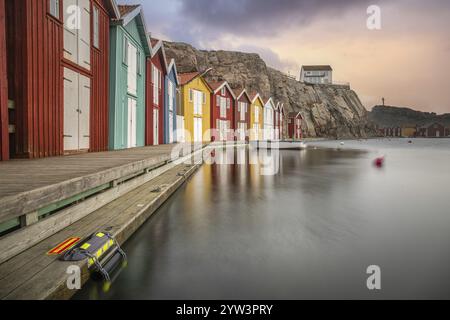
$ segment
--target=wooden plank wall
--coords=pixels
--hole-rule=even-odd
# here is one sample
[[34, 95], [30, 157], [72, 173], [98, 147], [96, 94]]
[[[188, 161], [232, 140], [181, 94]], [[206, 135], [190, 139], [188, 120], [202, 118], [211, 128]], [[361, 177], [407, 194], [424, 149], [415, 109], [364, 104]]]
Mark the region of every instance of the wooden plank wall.
[[100, 26], [99, 30], [100, 44], [100, 49], [92, 48], [92, 86], [91, 103], [90, 126], [90, 152], [98, 152], [108, 150], [109, 97], [109, 63], [110, 29], [110, 19], [107, 12], [101, 3], [96, 2], [95, 4], [100, 10]]
[[9, 142], [8, 119], [8, 108], [7, 104], [8, 98], [7, 75], [6, 62], [6, 43], [5, 4], [5, 0], [0, 0], [0, 161], [9, 159]]
[[147, 56], [146, 61], [146, 68], [145, 72], [146, 76], [145, 81], [145, 120], [145, 146], [149, 146], [153, 145], [153, 99], [152, 76], [151, 69], [152, 63], [151, 58]]
[[48, 0], [42, 0], [28, 1], [24, 0], [9, 1], [7, 6], [8, 18], [8, 39], [10, 39], [8, 49], [8, 73], [10, 81], [10, 96], [15, 102], [14, 118], [12, 122], [16, 125], [16, 132], [14, 140], [13, 157], [37, 158], [63, 155], [63, 71], [61, 67], [61, 60], [63, 52], [63, 35], [62, 22], [48, 15]]
[[28, 98], [27, 104], [28, 114], [28, 148], [23, 151], [33, 158], [63, 155], [63, 71], [60, 64], [63, 53], [63, 30], [60, 22], [48, 16], [48, 2], [44, 0], [37, 1], [26, 1], [28, 22], [27, 27], [27, 44], [28, 74], [27, 78], [28, 86], [27, 94]]
[[[63, 79], [64, 75], [63, 42], [63, 22], [48, 15], [48, 0], [15, 0], [8, 3], [7, 10], [8, 38], [12, 47], [8, 47], [8, 76], [14, 84], [10, 91], [10, 97], [15, 100], [16, 107], [12, 123], [16, 125], [16, 133], [13, 140], [13, 156], [20, 158], [38, 158], [64, 155], [63, 129], [64, 121]], [[110, 19], [102, 1], [92, 1], [100, 10], [100, 49], [92, 48], [92, 72], [79, 71], [92, 79], [90, 127], [90, 151], [96, 152], [108, 150], [109, 71], [109, 37]], [[67, 67], [78, 71], [78, 66], [72, 64]]]

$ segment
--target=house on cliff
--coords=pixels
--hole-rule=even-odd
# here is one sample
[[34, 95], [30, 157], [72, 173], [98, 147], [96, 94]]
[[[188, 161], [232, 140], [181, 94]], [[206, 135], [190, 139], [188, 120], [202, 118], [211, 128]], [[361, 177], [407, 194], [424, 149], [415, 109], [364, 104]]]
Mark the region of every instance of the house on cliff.
[[300, 74], [300, 81], [305, 83], [316, 84], [333, 84], [333, 69], [328, 65], [306, 65], [302, 66]]
[[[109, 102], [108, 98], [110, 74], [109, 63], [110, 22], [119, 18], [119, 10], [114, 0], [84, 0], [62, 1], [54, 0], [10, 1], [0, 0], [0, 107], [1, 161], [10, 158], [38, 158], [62, 155], [68, 153], [90, 151], [102, 151], [108, 149], [108, 124]], [[74, 3], [80, 8], [78, 25], [68, 9]]]

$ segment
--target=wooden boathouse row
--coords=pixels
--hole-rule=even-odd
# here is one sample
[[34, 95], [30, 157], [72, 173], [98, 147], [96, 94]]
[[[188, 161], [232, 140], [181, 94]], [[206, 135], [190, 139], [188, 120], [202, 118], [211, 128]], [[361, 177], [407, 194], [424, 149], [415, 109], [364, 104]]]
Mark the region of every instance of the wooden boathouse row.
[[[263, 134], [264, 139], [287, 139], [287, 118], [284, 106], [267, 97], [262, 98], [271, 105], [262, 111], [263, 119], [261, 123], [250, 123], [250, 119], [257, 120], [261, 114], [250, 114], [250, 110], [260, 110], [252, 107], [244, 88], [230, 90], [228, 85], [215, 92], [226, 81], [222, 79], [218, 84], [207, 76], [207, 72], [200, 71], [177, 75], [176, 60], [167, 61], [163, 41], [150, 38], [146, 25], [142, 5], [118, 5], [115, 0], [0, 0], [0, 161], [12, 158], [42, 158], [89, 151], [96, 152], [186, 141], [183, 135], [175, 135], [176, 129], [187, 129], [191, 137], [200, 136], [195, 130], [204, 132], [211, 128], [219, 131], [259, 129], [255, 139], [260, 137], [260, 131], [274, 130], [273, 134]], [[75, 4], [80, 8], [80, 23], [76, 26], [71, 25], [70, 5]], [[190, 78], [194, 73], [196, 78], [209, 82], [213, 88], [193, 87]], [[189, 90], [183, 90], [187, 80], [190, 86]], [[203, 93], [201, 103], [198, 91]]]

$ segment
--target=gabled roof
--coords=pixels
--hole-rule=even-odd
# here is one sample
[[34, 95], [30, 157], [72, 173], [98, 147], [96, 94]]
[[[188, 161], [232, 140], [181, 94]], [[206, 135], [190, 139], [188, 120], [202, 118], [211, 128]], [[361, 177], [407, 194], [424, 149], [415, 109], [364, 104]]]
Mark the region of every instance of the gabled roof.
[[300, 117], [302, 120], [303, 118], [301, 114], [301, 112], [290, 112], [288, 115], [289, 118], [296, 118]]
[[167, 58], [166, 55], [163, 41], [155, 38], [151, 38], [150, 33], [149, 36], [151, 47], [151, 58], [152, 58], [157, 55], [158, 52], [161, 51], [163, 58], [163, 64], [166, 69], [166, 72], [169, 73], [168, 70]]
[[270, 103], [273, 107], [275, 110], [276, 108], [276, 106], [271, 96], [270, 98], [269, 98], [265, 100], [263, 101], [265, 101], [264, 105], [266, 105]]
[[137, 19], [137, 24], [141, 38], [142, 43], [144, 44], [144, 48], [147, 56], [151, 56], [151, 46], [149, 38], [147, 34], [147, 28], [144, 13], [141, 5], [119, 5], [118, 9], [120, 13], [120, 18], [113, 20], [113, 24], [118, 25], [126, 26], [132, 21], [136, 18]]
[[173, 68], [175, 75], [175, 79], [177, 83], [178, 86], [179, 84], [179, 82], [177, 69], [175, 61], [175, 59], [171, 59], [171, 60], [168, 66], [167, 67], [167, 74], [171, 74], [170, 73], [172, 70]]
[[301, 68], [305, 71], [333, 71], [333, 70], [330, 65], [305, 65]]
[[253, 92], [249, 95], [251, 103], [255, 103], [255, 101], [259, 99], [262, 105], [264, 106], [265, 103], [264, 102], [259, 93], [255, 92]]
[[107, 12], [113, 13], [112, 18], [115, 19], [119, 19], [120, 17], [120, 11], [118, 6], [115, 0], [107, 0], [106, 2], [105, 0], [106, 8], [109, 11]]
[[245, 94], [248, 100], [249, 101], [251, 102], [250, 96], [249, 95], [246, 90], [247, 89], [241, 88], [237, 88], [233, 89], [235, 91], [233, 92], [237, 92], [236, 99], [237, 100], [238, 100]]
[[186, 85], [194, 80], [199, 77], [201, 77], [201, 78], [208, 88], [209, 89], [212, 91], [208, 83], [203, 78], [203, 76], [210, 72], [212, 69], [211, 67], [203, 72], [198, 72], [180, 73], [178, 76], [179, 79], [178, 80], [179, 84], [182, 86]]
[[279, 102], [281, 103], [279, 103], [279, 108], [283, 115], [284, 114], [287, 112], [285, 112], [284, 103]]
[[140, 6], [138, 5], [119, 5], [118, 7], [120, 15], [120, 17], [124, 17], [132, 12], [137, 8]]
[[182, 73], [178, 74], [178, 81], [180, 85], [185, 85], [192, 81], [193, 80], [201, 74], [198, 72], [191, 72], [189, 73]]
[[228, 89], [234, 99], [236, 99], [236, 97], [233, 90], [232, 90], [227, 81], [218, 81], [220, 82], [214, 81], [208, 81], [208, 84], [212, 90], [214, 94], [218, 93], [224, 87]]

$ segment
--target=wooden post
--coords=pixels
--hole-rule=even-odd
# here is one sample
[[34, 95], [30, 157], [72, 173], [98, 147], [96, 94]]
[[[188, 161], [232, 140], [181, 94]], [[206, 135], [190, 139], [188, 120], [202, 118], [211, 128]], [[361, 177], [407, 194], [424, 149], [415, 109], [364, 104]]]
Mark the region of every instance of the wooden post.
[[8, 109], [8, 91], [7, 82], [6, 45], [6, 41], [5, 4], [5, 0], [0, 0], [0, 160], [9, 160], [9, 132]]

